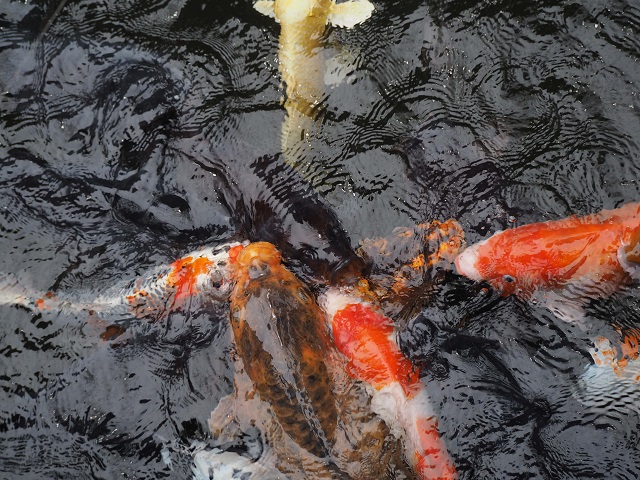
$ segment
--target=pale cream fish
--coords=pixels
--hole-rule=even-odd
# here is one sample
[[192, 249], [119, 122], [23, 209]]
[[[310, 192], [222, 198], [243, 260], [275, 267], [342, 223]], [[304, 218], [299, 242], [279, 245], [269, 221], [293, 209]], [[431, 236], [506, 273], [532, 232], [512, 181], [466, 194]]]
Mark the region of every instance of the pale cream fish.
[[283, 124], [281, 148], [286, 162], [294, 166], [305, 160], [310, 149], [311, 132], [316, 127], [315, 122], [326, 95], [325, 82], [325, 56], [323, 50], [323, 40], [326, 28], [330, 24], [340, 27], [351, 28], [369, 18], [374, 10], [374, 6], [367, 0], [355, 0], [337, 4], [332, 0], [261, 0], [253, 4], [256, 10], [275, 19], [280, 25], [279, 48], [278, 56], [280, 73], [286, 86], [286, 95], [285, 108], [288, 115]]

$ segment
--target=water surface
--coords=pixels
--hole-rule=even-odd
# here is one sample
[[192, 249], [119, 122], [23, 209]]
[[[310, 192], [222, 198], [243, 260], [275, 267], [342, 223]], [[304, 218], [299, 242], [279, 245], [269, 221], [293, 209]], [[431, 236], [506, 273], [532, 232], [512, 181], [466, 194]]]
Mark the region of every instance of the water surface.
[[[312, 285], [323, 285], [327, 277], [312, 257], [329, 243], [329, 259], [344, 256], [364, 238], [389, 235], [394, 227], [456, 217], [472, 244], [503, 228], [613, 208], [640, 199], [639, 151], [640, 9], [631, 1], [377, 1], [373, 18], [352, 30], [329, 29], [325, 42], [329, 90], [313, 153], [298, 172], [282, 165], [279, 134], [284, 117], [277, 59], [278, 25], [254, 11], [250, 1], [156, 0], [6, 1], [0, 8], [0, 271], [36, 291], [67, 292], [71, 297], [96, 294], [199, 247], [237, 239], [278, 242], [292, 271]], [[133, 322], [126, 339], [105, 343], [86, 324], [86, 314], [63, 311], [37, 314], [19, 306], [3, 304], [0, 332], [0, 470], [2, 478], [190, 478], [193, 459], [184, 446], [209, 439], [206, 421], [220, 398], [232, 390], [228, 312], [224, 303], [195, 302], [158, 323]], [[423, 302], [418, 317], [396, 319], [407, 328], [401, 337], [406, 354], [422, 365], [438, 411], [443, 438], [462, 478], [639, 478], [639, 408], [625, 393], [585, 403], [574, 394], [577, 379], [592, 362], [587, 352], [594, 334], [611, 334], [617, 326], [636, 329], [640, 298], [633, 287], [587, 308], [587, 330], [563, 323], [543, 308], [499, 296], [453, 274]], [[162, 458], [167, 445], [173, 446], [171, 467]]]

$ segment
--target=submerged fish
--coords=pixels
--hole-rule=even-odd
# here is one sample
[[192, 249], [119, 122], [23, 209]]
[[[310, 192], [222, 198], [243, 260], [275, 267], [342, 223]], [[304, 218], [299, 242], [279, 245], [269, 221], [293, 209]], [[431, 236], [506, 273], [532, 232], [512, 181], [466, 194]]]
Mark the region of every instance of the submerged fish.
[[575, 398], [586, 406], [606, 414], [615, 416], [623, 412], [626, 417], [629, 411], [640, 413], [640, 361], [638, 357], [638, 343], [640, 339], [638, 332], [632, 332], [627, 335], [622, 335], [620, 339], [610, 339], [603, 337], [596, 338], [589, 352], [593, 360], [593, 364], [589, 365], [579, 377], [572, 389]]
[[361, 302], [358, 298], [330, 291], [323, 300], [332, 328], [334, 340], [339, 350], [348, 360], [348, 371], [353, 377], [368, 383], [373, 389], [371, 406], [396, 433], [404, 437], [407, 458], [419, 479], [450, 480], [457, 478], [457, 473], [438, 430], [438, 421], [430, 401], [426, 386], [419, 380], [419, 372], [402, 353], [393, 338], [394, 328], [392, 321], [379, 313], [369, 304]]
[[525, 299], [539, 300], [548, 306], [560, 317], [567, 320], [576, 320], [581, 301], [609, 295], [639, 275], [640, 255], [640, 203], [631, 203], [613, 210], [607, 210], [582, 217], [573, 216], [562, 220], [531, 224], [500, 232], [487, 239], [468, 248], [457, 257], [455, 262], [459, 273], [475, 281], [485, 280], [504, 295], [515, 294]]
[[290, 478], [311, 479], [347, 478], [359, 480], [405, 477], [408, 473], [399, 443], [386, 426], [369, 408], [367, 395], [360, 385], [345, 373], [343, 359], [331, 341], [324, 315], [310, 291], [281, 263], [279, 251], [269, 243], [260, 242], [230, 251], [231, 263], [236, 283], [231, 296], [231, 320], [236, 352], [235, 392], [222, 399], [212, 413], [209, 425], [216, 443], [226, 449], [225, 445], [246, 437], [247, 432], [258, 430], [266, 446], [276, 453], [276, 467]]
[[325, 62], [322, 48], [323, 38], [328, 24], [349, 28], [368, 19], [374, 10], [373, 4], [366, 0], [354, 0], [336, 4], [334, 0], [259, 0], [254, 5], [257, 11], [274, 18], [280, 23], [281, 28], [279, 40], [279, 69], [286, 87], [286, 96], [285, 107], [287, 114], [282, 130], [282, 150], [286, 162], [295, 166], [300, 158], [305, 158], [305, 151], [309, 144], [311, 133], [325, 97]]
[[272, 452], [264, 457], [257, 460], [247, 457], [235, 452], [225, 451], [215, 448], [211, 450], [206, 450], [203, 448], [194, 453], [194, 464], [192, 468], [193, 476], [192, 480], [287, 480], [285, 476], [274, 467], [275, 461]]
[[449, 219], [443, 222], [437, 221], [419, 224], [410, 228], [396, 228], [388, 237], [363, 240], [357, 253], [373, 265], [368, 277], [378, 302], [384, 309], [385, 314], [393, 318], [398, 322], [410, 318], [419, 310], [433, 288], [437, 277], [446, 271], [453, 270], [453, 262], [464, 243], [464, 233], [457, 220]]
[[265, 242], [255, 242], [240, 251], [232, 262], [236, 284], [231, 295], [231, 321], [236, 350], [244, 365], [245, 370], [261, 400], [269, 404], [286, 434], [299, 446], [321, 459], [328, 458], [335, 440], [335, 433], [338, 416], [333, 389], [333, 381], [326, 367], [325, 358], [329, 345], [329, 340], [323, 321], [323, 316], [310, 291], [289, 271], [280, 263], [280, 255], [273, 245]]
[[232, 242], [192, 252], [169, 264], [157, 267], [138, 278], [120, 283], [100, 293], [42, 292], [27, 287], [19, 279], [6, 275], [0, 287], [0, 304], [19, 305], [35, 312], [61, 314], [82, 315], [87, 323], [102, 330], [101, 337], [105, 340], [110, 340], [124, 333], [124, 325], [120, 320], [142, 319], [152, 322], [163, 320], [170, 312], [184, 308], [196, 296], [209, 300], [226, 301], [232, 286], [230, 270], [228, 270], [229, 252], [243, 243]]

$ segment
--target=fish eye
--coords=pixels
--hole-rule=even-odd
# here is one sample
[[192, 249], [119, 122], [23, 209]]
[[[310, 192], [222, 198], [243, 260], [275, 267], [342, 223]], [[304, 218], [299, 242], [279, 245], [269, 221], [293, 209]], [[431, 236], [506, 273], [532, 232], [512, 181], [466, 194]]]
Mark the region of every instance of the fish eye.
[[512, 276], [508, 274], [503, 276], [503, 280], [508, 283], [512, 283], [515, 282], [515, 278]]

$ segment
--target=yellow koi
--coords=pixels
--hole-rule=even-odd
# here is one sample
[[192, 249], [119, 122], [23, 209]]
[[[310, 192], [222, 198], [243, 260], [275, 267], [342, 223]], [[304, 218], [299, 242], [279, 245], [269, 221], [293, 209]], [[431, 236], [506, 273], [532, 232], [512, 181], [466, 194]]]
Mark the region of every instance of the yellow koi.
[[294, 166], [304, 159], [310, 145], [311, 133], [325, 97], [325, 63], [322, 48], [324, 33], [329, 23], [336, 26], [350, 28], [368, 19], [375, 8], [368, 0], [354, 0], [338, 4], [333, 0], [260, 0], [253, 5], [256, 10], [275, 19], [281, 26], [279, 41], [279, 69], [283, 80], [286, 85], [286, 96], [285, 107], [287, 114], [282, 130], [282, 150], [286, 162]]

